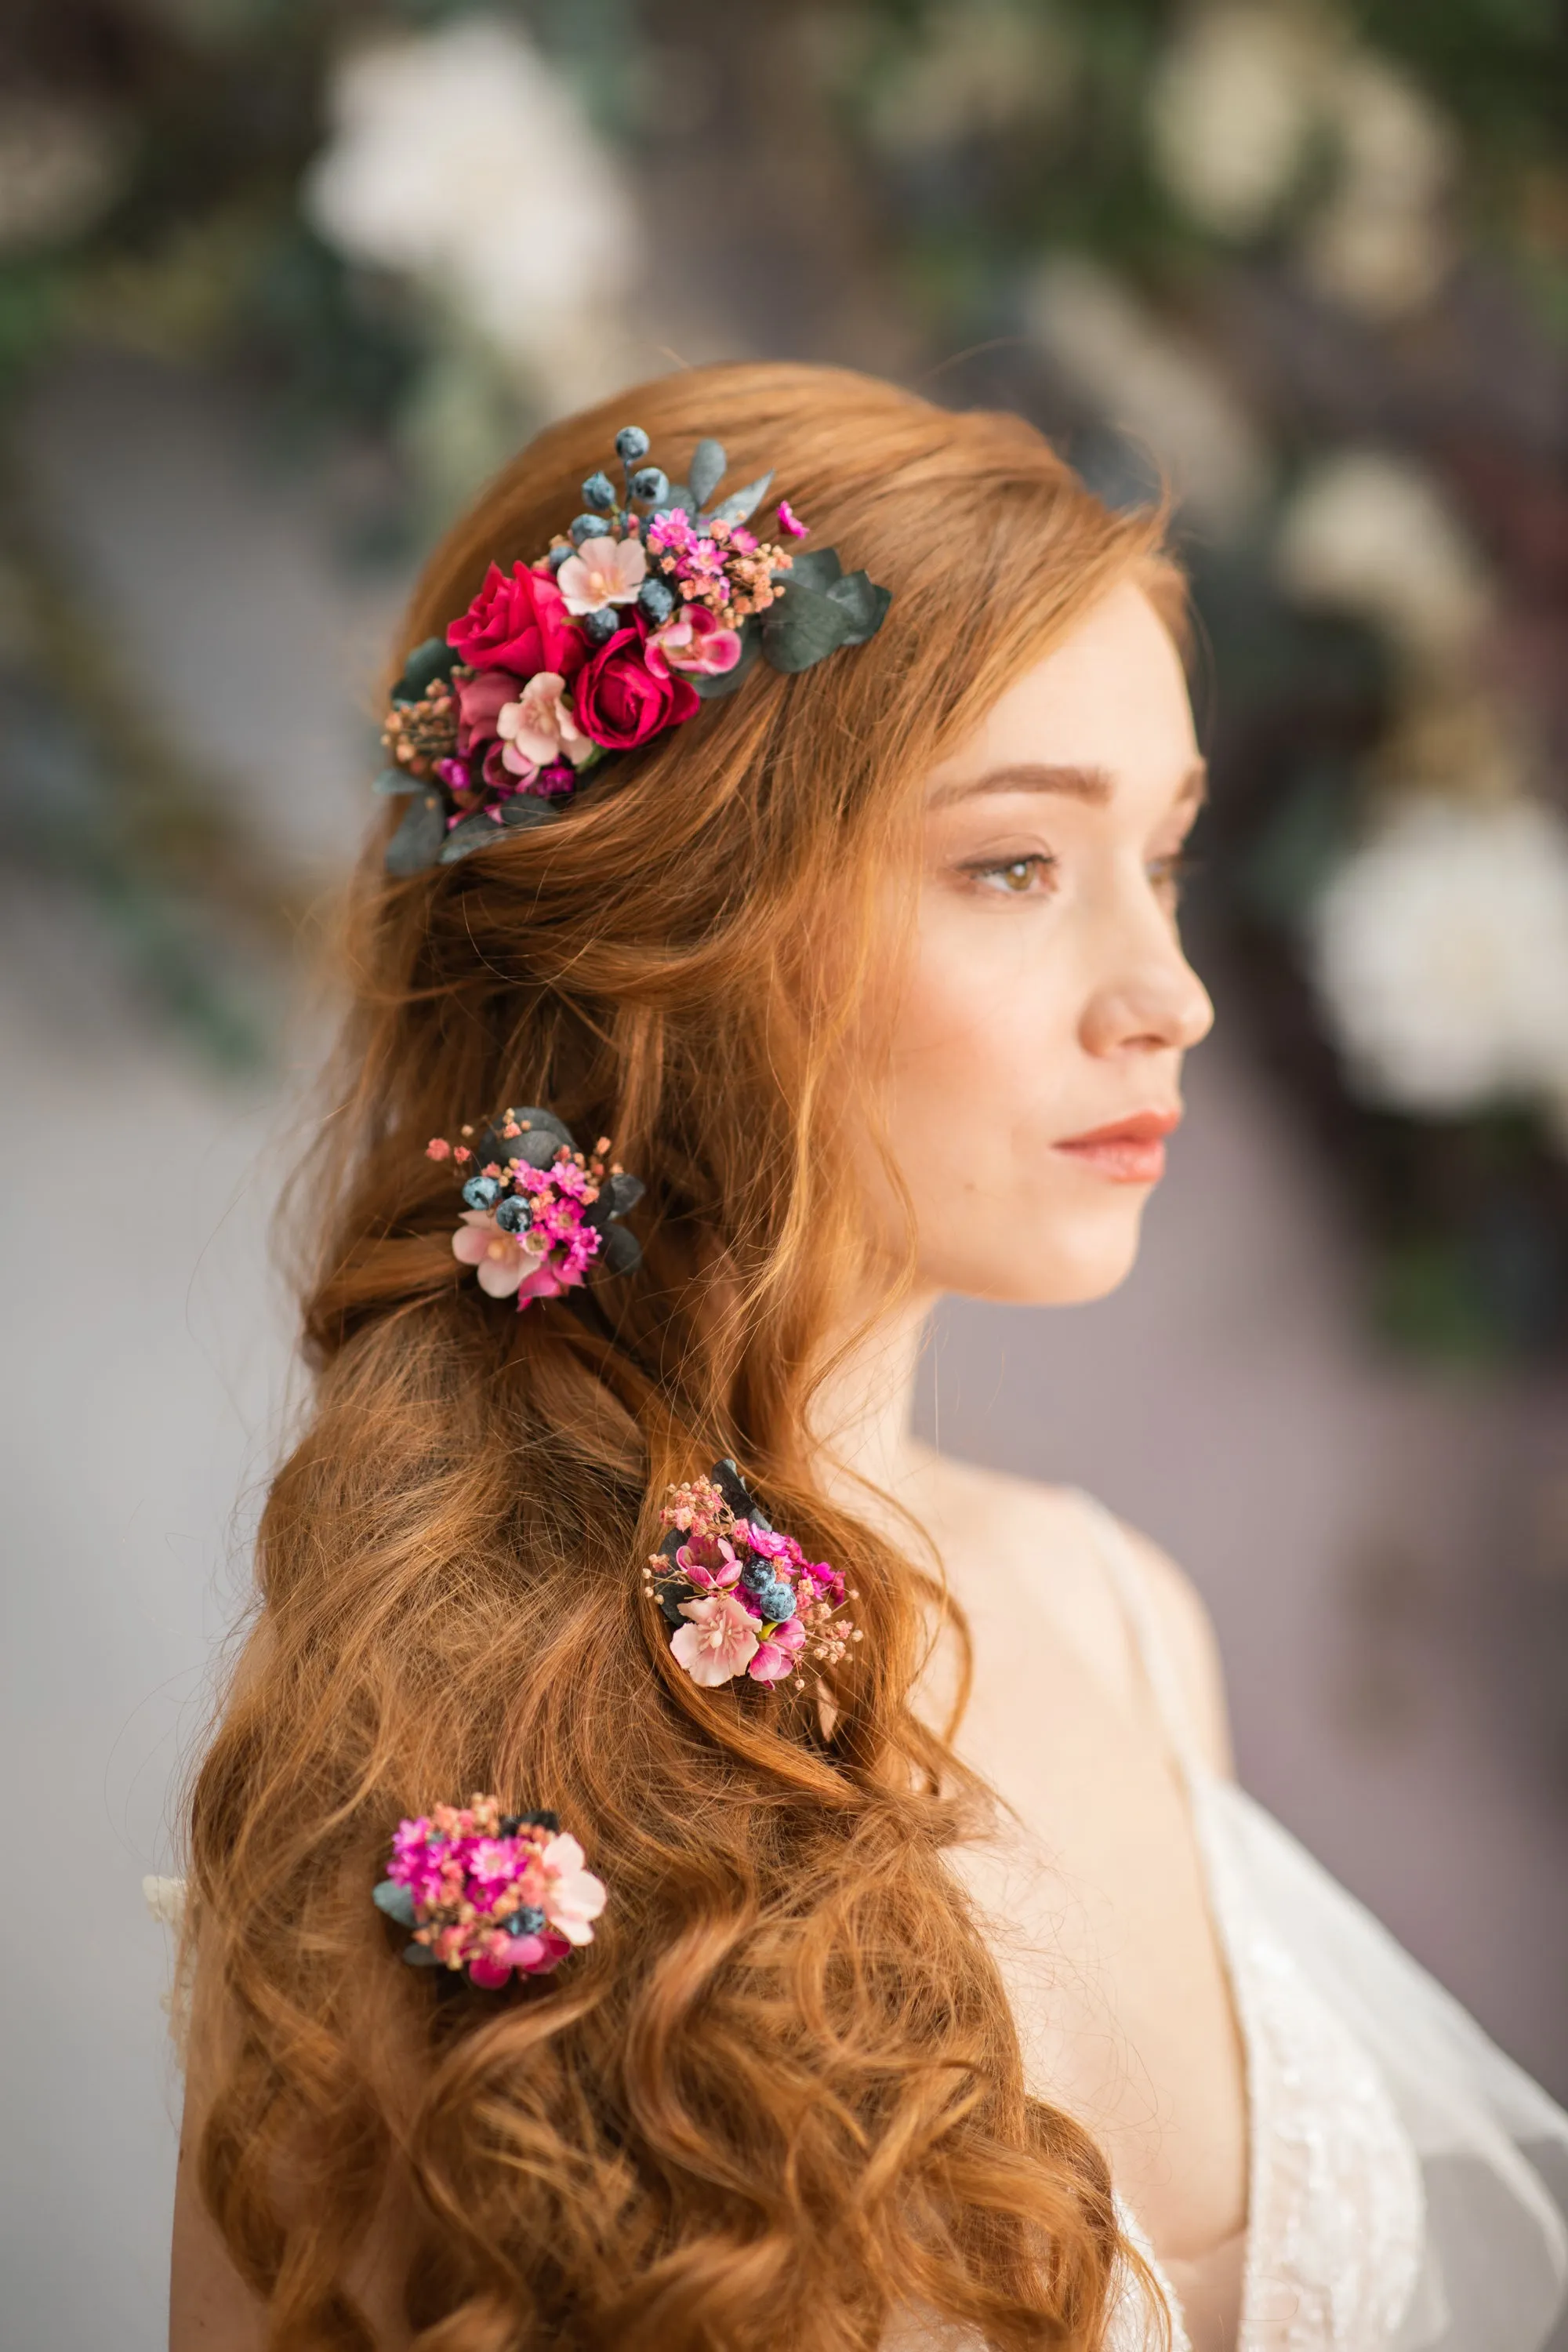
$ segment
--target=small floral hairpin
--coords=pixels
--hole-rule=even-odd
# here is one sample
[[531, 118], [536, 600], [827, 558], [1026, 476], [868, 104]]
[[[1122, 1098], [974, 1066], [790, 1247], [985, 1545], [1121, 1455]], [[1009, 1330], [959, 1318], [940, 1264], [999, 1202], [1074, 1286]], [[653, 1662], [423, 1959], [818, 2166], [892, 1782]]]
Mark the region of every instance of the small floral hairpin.
[[809, 1563], [796, 1539], [772, 1529], [732, 1460], [717, 1463], [709, 1477], [670, 1488], [660, 1516], [668, 1533], [644, 1572], [644, 1591], [674, 1627], [670, 1652], [695, 1683], [715, 1688], [742, 1673], [761, 1683], [778, 1682], [804, 1664], [838, 1664], [863, 1636], [842, 1609], [847, 1596], [842, 1575], [826, 1563]]
[[598, 1263], [614, 1274], [631, 1273], [641, 1262], [637, 1238], [617, 1222], [644, 1193], [642, 1181], [605, 1159], [612, 1148], [608, 1138], [600, 1138], [592, 1155], [578, 1152], [569, 1129], [550, 1110], [535, 1107], [503, 1112], [479, 1134], [465, 1125], [457, 1144], [434, 1137], [425, 1149], [430, 1160], [451, 1162], [463, 1177], [462, 1196], [467, 1204], [451, 1244], [456, 1258], [477, 1268], [479, 1286], [493, 1297], [516, 1297], [519, 1307], [582, 1285], [590, 1265]]
[[509, 576], [494, 562], [465, 614], [411, 651], [393, 694], [383, 737], [389, 761], [374, 789], [410, 802], [384, 855], [387, 870], [400, 877], [453, 861], [510, 829], [551, 823], [605, 760], [639, 747], [739, 687], [760, 654], [781, 673], [802, 672], [840, 647], [866, 643], [880, 626], [891, 597], [862, 571], [845, 573], [834, 549], [794, 552], [784, 544], [808, 533], [785, 499], [777, 504], [778, 541], [760, 538], [747, 526], [773, 480], [771, 471], [721, 501], [714, 499], [728, 466], [724, 448], [711, 437], [697, 443], [687, 484], [673, 484], [648, 458], [648, 435], [629, 425], [616, 436], [626, 487], [623, 499], [604, 470], [583, 481], [584, 510], [531, 566], [515, 562]]
[[401, 1820], [393, 1839], [387, 1874], [372, 1891], [377, 1908], [412, 1936], [401, 1957], [411, 1965], [467, 1971], [473, 1984], [491, 1990], [504, 1987], [512, 1977], [549, 1974], [573, 1948], [594, 1941], [593, 1923], [605, 1906], [603, 1883], [585, 1869], [583, 1849], [550, 1811], [504, 1814], [496, 1797], [476, 1795], [466, 1808], [437, 1805], [430, 1815]]

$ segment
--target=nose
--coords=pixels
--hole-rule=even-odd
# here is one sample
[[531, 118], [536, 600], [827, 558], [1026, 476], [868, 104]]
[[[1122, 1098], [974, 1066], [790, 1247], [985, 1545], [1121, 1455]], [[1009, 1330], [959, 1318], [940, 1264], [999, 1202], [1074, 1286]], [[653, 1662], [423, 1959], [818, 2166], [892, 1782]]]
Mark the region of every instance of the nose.
[[1081, 1035], [1085, 1049], [1101, 1057], [1136, 1052], [1184, 1051], [1199, 1044], [1213, 1025], [1214, 1007], [1208, 992], [1184, 955], [1173, 926], [1152, 908], [1152, 920], [1139, 927], [1137, 939], [1129, 939], [1116, 968], [1092, 991], [1084, 1010]]

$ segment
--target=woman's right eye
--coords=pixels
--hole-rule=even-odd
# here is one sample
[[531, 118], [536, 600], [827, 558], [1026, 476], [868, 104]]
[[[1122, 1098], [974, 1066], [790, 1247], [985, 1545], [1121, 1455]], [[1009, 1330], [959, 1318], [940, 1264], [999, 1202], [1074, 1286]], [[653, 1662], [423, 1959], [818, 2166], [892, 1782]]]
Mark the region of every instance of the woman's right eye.
[[1057, 864], [1054, 856], [1043, 854], [1028, 854], [1015, 858], [969, 866], [965, 869], [977, 885], [996, 894], [1020, 897], [1041, 894], [1050, 870]]

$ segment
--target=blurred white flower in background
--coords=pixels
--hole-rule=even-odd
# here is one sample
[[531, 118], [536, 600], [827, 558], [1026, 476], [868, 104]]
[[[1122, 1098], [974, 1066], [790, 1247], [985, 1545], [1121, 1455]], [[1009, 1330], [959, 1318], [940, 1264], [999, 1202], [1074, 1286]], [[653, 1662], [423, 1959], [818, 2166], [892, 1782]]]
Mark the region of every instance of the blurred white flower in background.
[[1422, 307], [1438, 289], [1452, 259], [1452, 242], [1440, 210], [1457, 161], [1452, 130], [1407, 75], [1363, 50], [1339, 60], [1328, 79], [1324, 95], [1327, 121], [1338, 150], [1338, 171], [1331, 194], [1305, 227], [1301, 252], [1310, 276], [1321, 292], [1373, 319], [1394, 319]]
[[1148, 113], [1151, 160], [1164, 186], [1191, 218], [1214, 234], [1243, 242], [1268, 230], [1303, 180], [1305, 166], [1320, 152], [1327, 166], [1327, 184], [1301, 224], [1300, 249], [1307, 276], [1323, 295], [1377, 321], [1394, 319], [1421, 308], [1439, 289], [1453, 255], [1441, 209], [1457, 158], [1457, 141], [1446, 119], [1405, 71], [1351, 40], [1333, 13], [1301, 0], [1218, 0], [1182, 22], [1150, 81]]
[[466, 16], [433, 31], [351, 51], [337, 66], [326, 97], [332, 136], [305, 180], [305, 208], [324, 238], [349, 258], [407, 276], [518, 367], [547, 409], [565, 409], [605, 391], [625, 373], [625, 343], [619, 320], [638, 250], [633, 207], [617, 167], [569, 89], [516, 26], [485, 16]]
[[1298, 174], [1314, 117], [1315, 49], [1303, 21], [1277, 9], [1226, 5], [1194, 14], [1177, 33], [1151, 80], [1148, 103], [1152, 161], [1166, 187], [1194, 219], [1218, 235], [1246, 239], [1267, 226]]
[[1476, 803], [1416, 793], [1394, 803], [1382, 830], [1345, 862], [1317, 902], [1310, 923], [1313, 978], [1354, 1084], [1364, 1098], [1408, 1112], [1442, 1118], [1503, 1102], [1534, 1099], [1561, 1111], [1568, 1105], [1568, 825], [1552, 810], [1525, 799]]
[[1432, 479], [1419, 466], [1376, 450], [1346, 450], [1324, 459], [1309, 473], [1281, 518], [1274, 556], [1280, 583], [1300, 602], [1352, 611], [1382, 628], [1408, 656], [1426, 664], [1445, 663], [1472, 648], [1490, 613], [1490, 593], [1480, 558]]
[[1232, 538], [1243, 530], [1269, 488], [1269, 467], [1264, 442], [1235, 391], [1200, 347], [1173, 332], [1110, 271], [1083, 257], [1061, 255], [1042, 264], [1025, 290], [1024, 322], [1071, 386], [1110, 423], [1147, 447], [1169, 476], [1183, 509], [1219, 538]]
[[1003, 131], [1017, 124], [1060, 113], [1077, 83], [1076, 57], [1066, 29], [1044, 0], [1022, 11], [1013, 0], [946, 0], [924, 23], [921, 43], [907, 45], [898, 65], [877, 88], [868, 119], [871, 135], [885, 152], [898, 155], [917, 154], [949, 145], [967, 136]]

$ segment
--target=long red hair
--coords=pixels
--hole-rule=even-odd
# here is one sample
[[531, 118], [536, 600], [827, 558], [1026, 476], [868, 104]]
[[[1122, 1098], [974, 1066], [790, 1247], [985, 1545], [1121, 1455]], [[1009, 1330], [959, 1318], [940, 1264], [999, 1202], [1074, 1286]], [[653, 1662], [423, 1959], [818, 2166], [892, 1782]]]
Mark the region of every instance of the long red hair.
[[[384, 2200], [401, 2200], [409, 2314], [423, 2352], [816, 2352], [877, 2346], [900, 2306], [919, 2305], [999, 2347], [1096, 2344], [1121, 2243], [1105, 2162], [1074, 2121], [1028, 2095], [1003, 1984], [943, 1851], [973, 1828], [983, 1794], [910, 1705], [942, 1601], [931, 1579], [823, 1491], [808, 1407], [847, 1300], [900, 1277], [869, 1258], [847, 1106], [876, 1081], [863, 1021], [890, 956], [888, 877], [911, 872], [919, 779], [1098, 596], [1156, 554], [1158, 519], [1111, 515], [1022, 421], [947, 412], [877, 381], [814, 366], [732, 364], [667, 376], [545, 431], [491, 487], [434, 555], [414, 600], [404, 643], [445, 631], [494, 561], [537, 556], [624, 422], [642, 424], [671, 473], [712, 433], [742, 480], [768, 467], [816, 535], [894, 592], [881, 635], [797, 677], [757, 667], [743, 690], [607, 772], [561, 821], [405, 883], [384, 877], [377, 834], [355, 881], [346, 1024], [331, 1111], [296, 1194], [311, 1255], [302, 1320], [315, 1391], [307, 1428], [274, 1482], [259, 1535], [258, 1627], [195, 1785], [190, 1827], [196, 1969], [226, 2023], [199, 2158], [203, 2192], [237, 2267], [268, 2305], [275, 2351], [374, 2343], [348, 2281]], [[396, 1818], [481, 1790], [559, 1811], [610, 1889], [596, 1942], [542, 1987], [488, 1996], [400, 1967], [369, 1896]], [[747, 1468], [777, 1522], [848, 1572], [866, 1637], [824, 1704], [791, 1685], [700, 1689], [679, 1672], [637, 1582], [664, 1487], [731, 1454]], [[452, 1186], [422, 1149], [465, 1118], [542, 1101], [644, 1176], [642, 1272], [600, 1287], [603, 1324], [549, 1301], [519, 1315], [484, 1297], [451, 1257]]]

